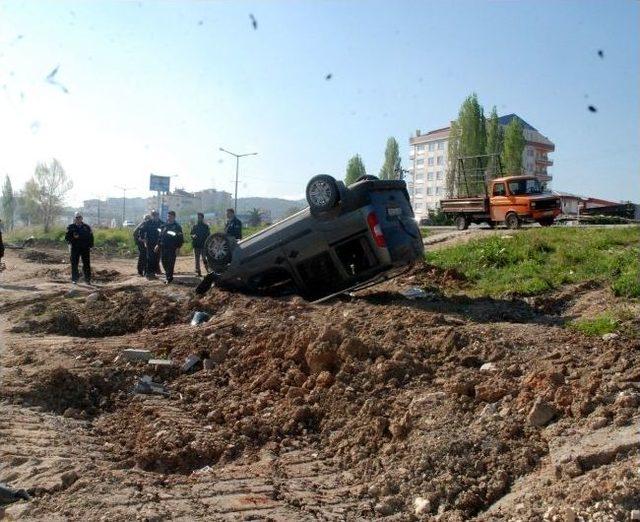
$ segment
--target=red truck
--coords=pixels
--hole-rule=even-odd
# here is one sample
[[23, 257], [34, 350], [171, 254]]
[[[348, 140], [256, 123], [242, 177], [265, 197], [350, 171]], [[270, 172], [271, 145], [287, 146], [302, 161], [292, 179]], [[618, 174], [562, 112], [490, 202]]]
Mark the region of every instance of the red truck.
[[550, 226], [561, 212], [561, 203], [559, 198], [551, 193], [545, 191], [537, 177], [521, 175], [495, 178], [485, 183], [485, 195], [445, 199], [440, 202], [442, 211], [453, 216], [456, 226], [460, 230], [464, 230], [472, 223], [486, 223], [492, 227], [499, 223], [505, 222], [507, 228], [515, 229], [525, 222], [537, 222], [543, 226]]

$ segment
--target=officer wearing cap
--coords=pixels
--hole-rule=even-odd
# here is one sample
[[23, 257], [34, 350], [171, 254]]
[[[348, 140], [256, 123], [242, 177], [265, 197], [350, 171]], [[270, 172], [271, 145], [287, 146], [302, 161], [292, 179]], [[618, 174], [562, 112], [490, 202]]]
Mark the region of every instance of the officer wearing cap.
[[146, 275], [147, 279], [156, 279], [156, 274], [159, 270], [159, 249], [157, 249], [160, 234], [162, 227], [164, 224], [159, 217], [158, 211], [154, 210], [151, 213], [151, 219], [146, 222], [142, 227], [140, 235], [146, 250]]
[[80, 213], [76, 213], [73, 224], [68, 225], [64, 240], [69, 244], [70, 249], [71, 275], [73, 284], [77, 284], [79, 277], [79, 262], [82, 258], [83, 272], [85, 283], [90, 284], [91, 280], [90, 253], [90, 249], [94, 247], [94, 237], [90, 226], [83, 222], [83, 218]]
[[184, 238], [182, 228], [175, 220], [176, 214], [174, 211], [169, 211], [167, 217], [167, 223], [162, 226], [159, 238], [158, 244], [155, 248], [156, 252], [160, 251], [162, 263], [165, 273], [166, 280], [165, 284], [171, 283], [173, 279], [174, 269], [176, 260], [177, 250], [184, 244]]
[[151, 218], [150, 214], [146, 214], [143, 218], [142, 222], [137, 225], [133, 232], [133, 238], [138, 250], [137, 271], [140, 276], [144, 276], [146, 272], [147, 256], [146, 248], [143, 241], [142, 236], [142, 230], [144, 226]]

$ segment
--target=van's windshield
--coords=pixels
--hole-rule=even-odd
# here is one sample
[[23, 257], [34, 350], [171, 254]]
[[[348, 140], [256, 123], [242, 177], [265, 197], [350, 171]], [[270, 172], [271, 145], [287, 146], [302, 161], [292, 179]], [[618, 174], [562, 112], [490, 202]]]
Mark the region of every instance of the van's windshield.
[[540, 194], [544, 192], [544, 188], [542, 184], [536, 179], [524, 179], [522, 180], [517, 180], [509, 182], [509, 186], [510, 192], [514, 195]]

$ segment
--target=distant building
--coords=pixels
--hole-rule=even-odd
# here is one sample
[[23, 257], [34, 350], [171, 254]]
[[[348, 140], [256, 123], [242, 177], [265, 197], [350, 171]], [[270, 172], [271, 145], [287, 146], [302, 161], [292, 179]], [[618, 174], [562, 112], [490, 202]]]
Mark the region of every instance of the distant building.
[[[409, 142], [410, 149], [409, 158], [411, 163], [407, 177], [407, 182], [413, 208], [417, 218], [428, 217], [430, 211], [434, 211], [439, 206], [439, 201], [446, 196], [446, 180], [448, 173], [448, 159], [447, 154], [450, 126], [430, 131], [424, 134], [417, 130], [415, 136], [410, 137]], [[525, 147], [523, 153], [523, 163], [524, 173], [536, 176], [547, 183], [552, 178], [546, 169], [554, 164], [547, 155], [555, 150], [555, 146], [549, 139], [528, 123], [514, 113], [499, 117], [499, 123], [504, 129], [515, 117], [522, 123], [525, 140]]]

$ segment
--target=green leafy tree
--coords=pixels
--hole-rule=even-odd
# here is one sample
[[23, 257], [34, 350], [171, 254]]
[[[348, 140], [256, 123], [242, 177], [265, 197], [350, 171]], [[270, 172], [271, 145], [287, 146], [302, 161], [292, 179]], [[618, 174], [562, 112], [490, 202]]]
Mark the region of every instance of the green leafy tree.
[[399, 146], [397, 141], [394, 137], [390, 137], [387, 141], [385, 152], [385, 160], [379, 175], [380, 179], [385, 179], [389, 180], [398, 179], [402, 179], [402, 174], [403, 174], [399, 152]]
[[346, 171], [345, 180], [345, 184], [348, 186], [356, 182], [359, 177], [366, 175], [366, 170], [361, 158], [360, 155], [357, 154], [349, 160]]
[[[477, 95], [473, 93], [465, 99], [461, 106], [455, 125], [455, 133], [450, 133], [449, 140], [450, 144], [449, 151], [456, 154], [449, 154], [449, 175], [453, 175], [453, 179], [450, 184], [452, 188], [452, 193], [460, 195], [469, 195], [481, 192], [484, 186], [484, 178], [485, 162], [481, 158], [464, 160], [465, 173], [460, 172], [458, 159], [461, 157], [466, 158], [485, 154], [487, 138], [487, 132], [484, 111], [478, 100]], [[451, 144], [454, 139], [458, 143]]]
[[513, 175], [521, 174], [523, 170], [523, 165], [522, 158], [525, 145], [525, 139], [522, 125], [519, 119], [514, 117], [507, 126], [504, 133], [504, 143], [502, 151], [502, 162], [505, 168], [506, 174]]
[[6, 175], [3, 187], [1, 201], [2, 215], [8, 229], [11, 230], [14, 228], [14, 219], [16, 208], [16, 201], [9, 176]]
[[73, 187], [73, 183], [68, 177], [64, 169], [57, 159], [53, 159], [50, 164], [39, 163], [36, 167], [33, 178], [25, 184], [25, 188], [23, 192], [26, 206], [30, 209], [30, 213], [38, 214], [40, 219], [44, 226], [44, 231], [48, 232], [58, 216], [62, 213], [63, 208], [64, 198], [68, 191]]
[[262, 221], [262, 215], [259, 209], [255, 208], [254, 208], [249, 212], [248, 223], [251, 227], [256, 227], [260, 225]]
[[496, 107], [494, 105], [487, 123], [486, 154], [491, 155], [488, 159], [487, 168], [487, 172], [491, 178], [497, 177], [500, 171], [498, 163], [499, 163], [499, 158], [502, 151], [503, 139], [503, 131], [501, 126], [499, 123]]

